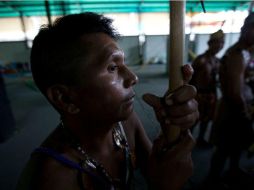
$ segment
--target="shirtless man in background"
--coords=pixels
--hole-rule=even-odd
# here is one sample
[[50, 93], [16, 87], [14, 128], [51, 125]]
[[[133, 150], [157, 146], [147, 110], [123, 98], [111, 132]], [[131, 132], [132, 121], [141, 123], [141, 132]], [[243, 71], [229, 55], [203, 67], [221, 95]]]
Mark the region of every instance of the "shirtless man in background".
[[199, 109], [200, 115], [199, 119], [200, 123], [200, 129], [197, 141], [197, 145], [205, 147], [209, 144], [204, 140], [204, 136], [208, 125], [210, 121], [214, 120], [214, 115], [217, 99], [217, 95], [216, 91], [218, 70], [220, 64], [220, 60], [215, 55], [223, 48], [224, 44], [224, 34], [222, 30], [220, 30], [210, 35], [210, 38], [208, 42], [208, 50], [202, 54], [197, 57], [194, 61], [192, 65], [194, 70], [194, 74], [190, 83], [197, 88], [197, 100], [199, 104]]

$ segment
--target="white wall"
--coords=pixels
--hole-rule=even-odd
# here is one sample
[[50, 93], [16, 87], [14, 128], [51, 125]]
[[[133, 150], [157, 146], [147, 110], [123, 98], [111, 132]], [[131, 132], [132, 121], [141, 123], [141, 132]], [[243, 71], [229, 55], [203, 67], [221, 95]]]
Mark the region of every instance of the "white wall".
[[[30, 56], [30, 49], [26, 48], [25, 42], [0, 42], [0, 63], [13, 62], [29, 62]], [[144, 48], [144, 63], [147, 63], [152, 60], [156, 57], [159, 60], [166, 62], [167, 56], [167, 35], [160, 35], [158, 36], [153, 35], [149, 36], [146, 36], [146, 42]], [[124, 50], [126, 58], [126, 65], [135, 65], [139, 64], [139, 61], [138, 36], [126, 36], [121, 38], [118, 42], [120, 47]], [[207, 42], [209, 38], [209, 34], [197, 34], [195, 40], [195, 49], [194, 53], [198, 55], [202, 53], [207, 50], [208, 46], [207, 47]], [[218, 57], [222, 56], [227, 48], [237, 41], [239, 37], [239, 33], [231, 33], [226, 35], [225, 40], [225, 44], [223, 50], [218, 53]], [[186, 47], [188, 43], [188, 34], [186, 37]], [[187, 54], [187, 47], [186, 52]]]
[[157, 36], [147, 36], [146, 38], [146, 42], [144, 52], [145, 50], [144, 57], [144, 61], [145, 63], [150, 61], [155, 58], [166, 63], [167, 57], [167, 44], [168, 36], [166, 35], [159, 36], [155, 35]]
[[124, 36], [126, 37], [121, 37], [121, 38], [118, 42], [118, 43], [121, 49], [122, 48], [125, 53], [126, 63], [128, 65], [134, 65], [139, 63], [139, 59], [138, 44], [138, 37], [136, 36]]

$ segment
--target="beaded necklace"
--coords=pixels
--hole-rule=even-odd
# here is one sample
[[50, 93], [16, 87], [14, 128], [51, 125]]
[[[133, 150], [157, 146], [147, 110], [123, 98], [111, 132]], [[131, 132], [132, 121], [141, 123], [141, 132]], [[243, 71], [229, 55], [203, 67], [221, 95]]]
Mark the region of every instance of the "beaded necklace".
[[[88, 153], [81, 147], [80, 143], [74, 143], [74, 148], [81, 154], [83, 158], [80, 164], [82, 168], [89, 171], [95, 175], [98, 175], [103, 180], [107, 183], [111, 185], [110, 190], [115, 190], [120, 189], [120, 186], [124, 186], [124, 189], [128, 189], [128, 187], [130, 184], [131, 173], [132, 169], [131, 156], [126, 136], [123, 129], [121, 122], [118, 122], [117, 126], [113, 128], [112, 133], [113, 142], [116, 148], [121, 150], [124, 152], [125, 156], [125, 175], [124, 184], [121, 179], [116, 178], [118, 179], [112, 177], [106, 170], [101, 163], [100, 163], [88, 155]], [[61, 125], [65, 130], [66, 128], [61, 120]]]

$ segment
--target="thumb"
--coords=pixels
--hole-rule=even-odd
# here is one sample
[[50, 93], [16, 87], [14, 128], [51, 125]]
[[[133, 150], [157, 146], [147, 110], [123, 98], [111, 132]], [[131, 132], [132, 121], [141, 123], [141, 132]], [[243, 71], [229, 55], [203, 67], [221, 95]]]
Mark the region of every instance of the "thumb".
[[145, 102], [156, 110], [161, 108], [162, 106], [161, 102], [161, 98], [157, 96], [152, 94], [147, 93], [142, 96], [142, 97]]
[[191, 65], [190, 64], [186, 64], [182, 66], [182, 71], [184, 83], [187, 84], [191, 79], [194, 72], [194, 71]]

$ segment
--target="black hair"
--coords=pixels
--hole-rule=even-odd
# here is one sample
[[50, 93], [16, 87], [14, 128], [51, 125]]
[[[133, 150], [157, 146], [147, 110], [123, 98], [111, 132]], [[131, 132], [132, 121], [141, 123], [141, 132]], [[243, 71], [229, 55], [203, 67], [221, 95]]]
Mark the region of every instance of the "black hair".
[[254, 26], [254, 13], [252, 12], [250, 13], [249, 14], [246, 18], [245, 17], [244, 23], [241, 29], [241, 33], [246, 32], [244, 31], [248, 30], [249, 27]]
[[78, 69], [77, 64], [82, 60], [86, 60], [86, 51], [80, 49], [80, 39], [84, 34], [88, 34], [101, 32], [106, 34], [115, 40], [119, 39], [119, 35], [112, 25], [112, 20], [102, 15], [90, 12], [68, 15], [57, 19], [52, 25], [43, 25], [33, 42], [30, 59], [31, 63], [31, 68], [34, 80], [37, 86], [45, 96], [48, 88], [53, 85], [58, 83], [72, 85], [77, 83], [77, 73]]

